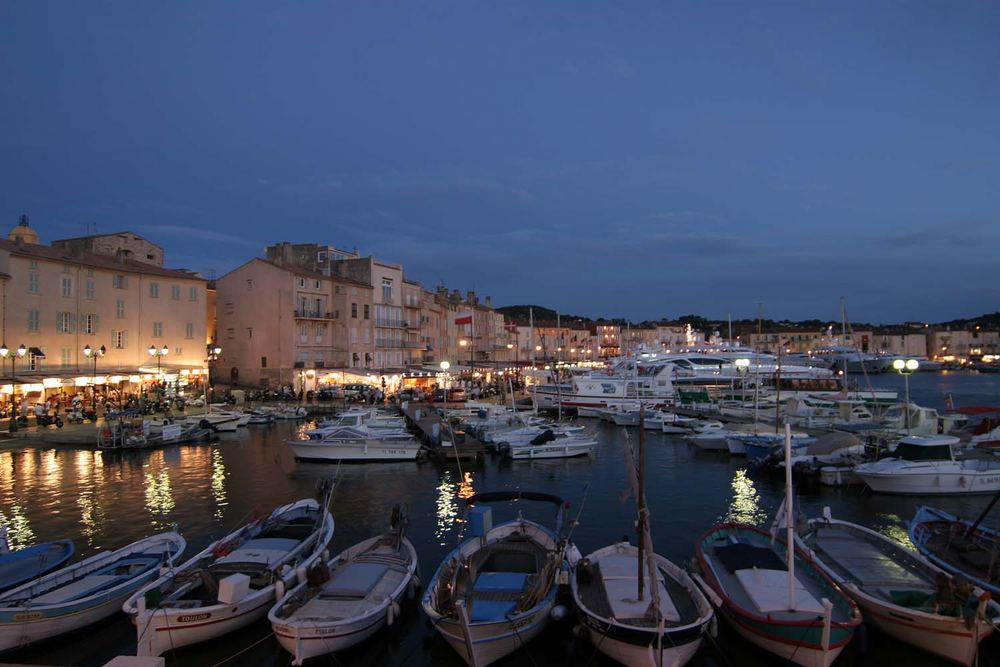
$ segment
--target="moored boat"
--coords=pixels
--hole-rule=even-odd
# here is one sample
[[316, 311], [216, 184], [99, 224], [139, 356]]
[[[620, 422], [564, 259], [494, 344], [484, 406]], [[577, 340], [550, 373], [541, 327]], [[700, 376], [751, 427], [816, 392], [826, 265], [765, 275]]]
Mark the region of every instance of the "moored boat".
[[185, 549], [186, 542], [175, 530], [145, 538], [112, 552], [102, 552], [0, 594], [0, 651], [24, 646], [82, 628], [116, 613], [124, 600], [147, 582], [160, 574], [161, 567], [170, 567]]
[[170, 571], [137, 592], [124, 603], [123, 610], [133, 619], [137, 634], [137, 656], [156, 656], [168, 651], [215, 638], [243, 627], [265, 616], [275, 599], [276, 584], [280, 582], [287, 587], [320, 558], [334, 532], [334, 521], [326, 507], [329, 495], [325, 493], [322, 505], [315, 500], [306, 499], [284, 505], [274, 510], [268, 517], [251, 522], [211, 545], [179, 567]]
[[[831, 518], [827, 507], [823, 518], [811, 519], [801, 540], [812, 553], [814, 561], [860, 606], [866, 623], [897, 639], [959, 664], [971, 665], [976, 662], [980, 642], [993, 631], [993, 624], [1000, 621], [1000, 607], [985, 594], [965, 581], [955, 579], [893, 540], [862, 526]], [[975, 610], [967, 618], [966, 610]]]
[[363, 541], [347, 549], [325, 563], [318, 563], [312, 581], [303, 582], [281, 597], [267, 615], [279, 644], [294, 656], [293, 665], [300, 665], [307, 659], [346, 649], [372, 636], [384, 626], [393, 624], [399, 613], [404, 596], [413, 596], [419, 583], [417, 576], [417, 556], [413, 545], [405, 536], [406, 520], [405, 509], [398, 505], [393, 510], [390, 531]]
[[39, 544], [11, 551], [7, 536], [7, 527], [3, 525], [0, 529], [0, 592], [12, 588], [37, 578], [60, 566], [73, 556], [74, 546], [72, 540], [58, 540]]
[[990, 457], [958, 460], [954, 457], [953, 448], [959, 441], [957, 437], [944, 435], [910, 436], [901, 439], [891, 456], [877, 461], [857, 465], [853, 470], [873, 491], [894, 494], [931, 495], [989, 493], [1000, 491], [1000, 461]]
[[286, 444], [293, 450], [296, 458], [304, 460], [327, 461], [415, 461], [421, 446], [413, 436], [405, 432], [380, 432], [370, 431], [363, 427], [340, 427], [326, 433], [321, 439], [287, 440]]
[[[436, 629], [467, 664], [478, 667], [491, 664], [526, 644], [540, 633], [550, 620], [550, 613], [555, 605], [559, 579], [579, 558], [579, 551], [561, 536], [563, 501], [559, 497], [541, 493], [512, 491], [476, 494], [466, 501], [470, 508], [469, 522], [472, 532], [469, 538], [445, 557], [428, 586], [422, 601], [423, 609]], [[556, 528], [552, 529], [522, 517], [493, 526], [489, 503], [530, 500], [555, 504], [557, 508]]]
[[937, 566], [954, 575], [962, 576], [989, 591], [1000, 598], [1000, 534], [976, 522], [963, 519], [942, 510], [926, 506], [918, 506], [914, 517], [909, 523], [908, 531], [910, 540], [922, 555]]

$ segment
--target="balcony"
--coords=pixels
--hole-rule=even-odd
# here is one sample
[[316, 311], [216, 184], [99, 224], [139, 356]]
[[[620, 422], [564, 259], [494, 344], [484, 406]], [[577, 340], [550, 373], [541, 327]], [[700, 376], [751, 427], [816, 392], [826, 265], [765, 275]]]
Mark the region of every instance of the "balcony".
[[409, 321], [403, 321], [402, 323], [403, 327], [412, 330], [420, 330], [422, 324], [417, 320], [413, 320]]
[[381, 328], [406, 328], [406, 322], [396, 319], [375, 319], [375, 326]]
[[426, 344], [420, 341], [403, 341], [403, 347], [407, 349], [426, 349]]
[[301, 319], [313, 319], [328, 320], [335, 319], [333, 312], [328, 312], [312, 310], [302, 310], [296, 309], [294, 312], [294, 317]]
[[379, 348], [389, 348], [398, 349], [404, 347], [402, 340], [392, 339], [376, 338], [375, 342], [375, 346]]

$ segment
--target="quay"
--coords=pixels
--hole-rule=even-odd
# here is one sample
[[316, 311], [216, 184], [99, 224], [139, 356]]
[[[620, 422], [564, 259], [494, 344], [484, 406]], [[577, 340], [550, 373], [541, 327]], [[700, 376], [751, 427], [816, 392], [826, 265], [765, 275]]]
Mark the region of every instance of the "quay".
[[485, 445], [473, 435], [454, 428], [442, 415], [437, 406], [422, 402], [405, 402], [401, 409], [409, 427], [423, 445], [423, 451], [427, 459], [435, 463], [443, 464], [456, 460], [460, 461], [471, 460], [482, 462], [485, 458]]

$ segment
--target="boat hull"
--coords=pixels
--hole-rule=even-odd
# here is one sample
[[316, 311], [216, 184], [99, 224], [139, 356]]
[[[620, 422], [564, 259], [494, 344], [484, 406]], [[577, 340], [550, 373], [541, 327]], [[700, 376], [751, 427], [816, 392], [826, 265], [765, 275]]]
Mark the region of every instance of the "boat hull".
[[490, 623], [473, 623], [468, 626], [469, 640], [473, 646], [474, 656], [470, 655], [465, 636], [465, 629], [460, 622], [449, 618], [439, 618], [434, 625], [442, 636], [468, 665], [484, 667], [497, 661], [521, 648], [541, 633], [548, 623], [550, 613], [554, 604], [554, 596], [550, 596], [539, 605], [524, 613], [516, 615], [502, 621]]
[[1000, 470], [983, 473], [969, 471], [961, 472], [940, 472], [933, 474], [907, 473], [885, 474], [868, 472], [855, 467], [855, 474], [875, 492], [902, 495], [944, 495], [994, 493], [1000, 490]]
[[350, 444], [315, 444], [305, 441], [287, 441], [297, 459], [317, 461], [411, 461], [416, 460], [420, 447], [415, 441], [405, 444], [398, 443]]

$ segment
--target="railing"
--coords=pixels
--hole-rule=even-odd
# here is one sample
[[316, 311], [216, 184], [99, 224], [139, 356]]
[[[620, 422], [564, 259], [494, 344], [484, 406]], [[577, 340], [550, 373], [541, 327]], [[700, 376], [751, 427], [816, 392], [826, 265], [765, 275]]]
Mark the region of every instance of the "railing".
[[396, 319], [381, 319], [375, 318], [375, 326], [385, 328], [403, 328], [407, 325], [403, 321]]
[[322, 319], [335, 319], [332, 312], [328, 312], [313, 310], [302, 310], [296, 309], [294, 312], [294, 316], [299, 318]]
[[401, 348], [404, 346], [403, 341], [396, 339], [392, 339], [376, 338], [375, 342], [375, 346], [381, 348]]

